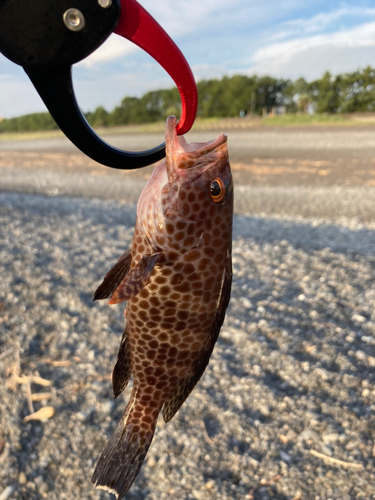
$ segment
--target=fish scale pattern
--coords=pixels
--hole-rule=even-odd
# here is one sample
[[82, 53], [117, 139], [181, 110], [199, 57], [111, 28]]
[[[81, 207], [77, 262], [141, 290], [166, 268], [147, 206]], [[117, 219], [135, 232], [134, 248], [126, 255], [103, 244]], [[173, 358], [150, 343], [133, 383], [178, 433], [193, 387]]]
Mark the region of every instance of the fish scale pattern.
[[[126, 327], [113, 376], [115, 397], [125, 388], [130, 375], [134, 376], [131, 399], [116, 430], [99, 460], [93, 479], [97, 486], [116, 492], [121, 497], [128, 491], [138, 471], [152, 439], [158, 415], [163, 406], [163, 417], [167, 421], [172, 418], [198, 381], [207, 365], [219, 332], [229, 300], [232, 270], [231, 263], [231, 248], [233, 205], [233, 189], [225, 135], [210, 144], [192, 146], [194, 151], [181, 151], [174, 129], [167, 125], [167, 160], [156, 167], [139, 199], [136, 225], [132, 241], [130, 269], [112, 296], [118, 298], [126, 290], [133, 290], [133, 295], [127, 296]], [[215, 179], [220, 179], [226, 191], [220, 202], [214, 201], [210, 189]], [[138, 442], [138, 448], [128, 444]]]

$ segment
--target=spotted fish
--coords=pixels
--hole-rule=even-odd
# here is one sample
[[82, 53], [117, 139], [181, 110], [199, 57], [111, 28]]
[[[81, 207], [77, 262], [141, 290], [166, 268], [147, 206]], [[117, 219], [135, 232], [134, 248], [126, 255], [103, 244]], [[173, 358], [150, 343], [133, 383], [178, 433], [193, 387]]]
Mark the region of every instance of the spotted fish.
[[120, 498], [127, 493], [138, 473], [153, 437], [160, 410], [166, 423], [175, 415], [201, 377], [207, 365], [223, 322], [230, 295], [232, 276], [231, 248], [233, 207], [233, 185], [227, 149], [227, 138], [224, 133], [212, 142], [188, 144], [183, 137], [176, 137], [176, 117], [168, 117], [166, 131], [166, 159], [156, 166], [139, 199], [136, 224], [131, 248], [122, 255], [116, 264], [107, 274], [95, 294], [94, 299], [110, 298], [110, 305], [127, 301], [126, 323], [112, 377], [114, 396], [118, 397], [133, 376], [133, 387], [129, 402], [114, 432], [98, 461], [92, 480], [96, 487], [110, 491]]

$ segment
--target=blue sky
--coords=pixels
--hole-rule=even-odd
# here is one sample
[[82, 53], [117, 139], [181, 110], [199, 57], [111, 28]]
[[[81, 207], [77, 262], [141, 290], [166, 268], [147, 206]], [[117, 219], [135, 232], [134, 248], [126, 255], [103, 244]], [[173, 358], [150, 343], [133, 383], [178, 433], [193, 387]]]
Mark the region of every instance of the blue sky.
[[[375, 4], [373, 0], [351, 0], [344, 2], [328, 0], [231, 0], [143, 0], [139, 1], [158, 21], [171, 36], [185, 55], [197, 80], [205, 78], [217, 78], [238, 73], [268, 75], [294, 79], [303, 76], [308, 79], [319, 78], [327, 69], [334, 74], [352, 71], [370, 65], [375, 66]], [[92, 110], [101, 104], [110, 111], [126, 95], [139, 96], [149, 90], [172, 87], [173, 83], [167, 74], [146, 54], [129, 42], [113, 34], [101, 48], [84, 61], [74, 66], [74, 82], [78, 101], [84, 111]], [[0, 55], [0, 117], [8, 117], [45, 110], [42, 102], [21, 68], [15, 65]]]

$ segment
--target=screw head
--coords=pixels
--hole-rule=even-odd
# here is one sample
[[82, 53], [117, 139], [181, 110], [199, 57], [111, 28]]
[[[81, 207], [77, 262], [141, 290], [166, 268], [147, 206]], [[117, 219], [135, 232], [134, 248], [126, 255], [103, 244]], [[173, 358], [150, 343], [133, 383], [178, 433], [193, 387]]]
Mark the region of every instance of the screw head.
[[77, 9], [73, 8], [71, 8], [66, 11], [63, 16], [63, 20], [65, 25], [69, 30], [74, 31], [78, 31], [82, 30], [85, 26], [85, 19], [82, 13], [82, 12]]
[[98, 4], [103, 8], [109, 8], [112, 4], [112, 0], [98, 0]]

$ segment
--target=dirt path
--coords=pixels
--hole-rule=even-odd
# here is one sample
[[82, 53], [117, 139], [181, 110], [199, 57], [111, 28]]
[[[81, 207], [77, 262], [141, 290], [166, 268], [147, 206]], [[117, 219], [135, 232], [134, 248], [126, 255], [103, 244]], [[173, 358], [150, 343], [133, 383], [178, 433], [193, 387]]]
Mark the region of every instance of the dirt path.
[[[354, 217], [367, 222], [375, 220], [375, 127], [306, 127], [302, 128], [265, 128], [228, 131], [230, 158], [237, 189], [237, 213], [261, 213], [311, 217]], [[0, 142], [0, 190], [26, 192], [53, 195], [68, 195], [136, 202], [140, 192], [153, 167], [132, 171], [118, 171], [104, 167], [86, 157], [64, 138], [58, 138]], [[104, 137], [109, 143], [124, 149], [141, 150], [155, 146], [163, 140], [161, 132], [148, 134], [110, 135]], [[187, 140], [202, 142], [212, 139], [219, 131], [212, 130], [188, 133]]]

